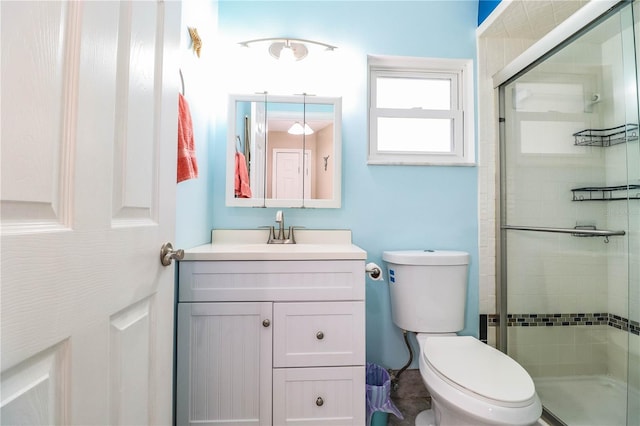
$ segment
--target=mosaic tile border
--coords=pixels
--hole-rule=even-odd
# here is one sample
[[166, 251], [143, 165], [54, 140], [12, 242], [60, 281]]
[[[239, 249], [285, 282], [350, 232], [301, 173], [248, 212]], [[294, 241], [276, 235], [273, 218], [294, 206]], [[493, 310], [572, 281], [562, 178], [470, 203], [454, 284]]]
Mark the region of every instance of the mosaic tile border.
[[[592, 325], [607, 325], [623, 331], [627, 331], [640, 336], [640, 323], [611, 313], [556, 313], [552, 314], [507, 314], [508, 326], [533, 327], [557, 326]], [[486, 317], [487, 326], [499, 326], [499, 314], [488, 314]]]

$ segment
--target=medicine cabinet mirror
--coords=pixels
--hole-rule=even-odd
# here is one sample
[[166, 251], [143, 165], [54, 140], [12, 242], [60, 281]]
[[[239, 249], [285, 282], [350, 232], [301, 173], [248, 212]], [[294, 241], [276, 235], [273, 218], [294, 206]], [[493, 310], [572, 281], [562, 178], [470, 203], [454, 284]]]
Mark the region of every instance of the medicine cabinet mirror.
[[341, 204], [341, 98], [302, 95], [284, 96], [258, 94], [254, 95], [233, 95], [229, 96], [226, 183], [226, 205], [240, 207], [262, 207], [339, 208]]

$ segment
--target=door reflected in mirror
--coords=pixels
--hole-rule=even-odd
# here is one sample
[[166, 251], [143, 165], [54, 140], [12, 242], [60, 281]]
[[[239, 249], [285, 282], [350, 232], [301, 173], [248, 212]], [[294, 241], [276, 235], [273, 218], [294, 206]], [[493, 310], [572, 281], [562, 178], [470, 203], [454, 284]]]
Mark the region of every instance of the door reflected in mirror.
[[242, 95], [231, 95], [229, 106], [229, 125], [227, 161], [226, 205], [231, 206], [264, 207], [301, 207], [340, 208], [341, 194], [340, 186], [341, 178], [341, 98], [325, 98], [306, 96]]

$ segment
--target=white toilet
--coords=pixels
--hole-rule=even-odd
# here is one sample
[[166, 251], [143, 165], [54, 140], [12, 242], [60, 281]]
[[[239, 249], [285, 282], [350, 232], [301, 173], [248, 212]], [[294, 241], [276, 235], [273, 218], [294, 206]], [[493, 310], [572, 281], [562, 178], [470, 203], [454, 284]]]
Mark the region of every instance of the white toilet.
[[408, 251], [385, 251], [382, 257], [387, 266], [393, 322], [403, 330], [416, 332], [420, 349], [419, 367], [422, 378], [432, 398], [432, 408], [419, 414], [415, 425], [453, 425], [457, 426], [506, 425], [510, 426], [535, 424], [542, 413], [542, 407], [531, 377], [517, 362], [501, 352], [470, 336], [457, 336], [456, 333], [464, 328], [464, 320], [469, 257], [469, 253], [454, 251], [412, 250]]

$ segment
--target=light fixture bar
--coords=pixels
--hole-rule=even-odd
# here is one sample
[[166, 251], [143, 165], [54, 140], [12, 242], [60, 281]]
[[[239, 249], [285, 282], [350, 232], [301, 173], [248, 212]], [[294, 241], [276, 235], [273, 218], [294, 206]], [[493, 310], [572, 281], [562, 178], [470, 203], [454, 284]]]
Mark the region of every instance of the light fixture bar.
[[239, 43], [242, 47], [249, 47], [250, 44], [264, 42], [277, 42], [284, 43], [286, 46], [290, 43], [306, 43], [321, 46], [331, 51], [337, 49], [337, 46], [335, 46], [324, 43], [306, 39], [288, 38], [262, 38], [260, 39], [256, 39], [244, 41]]

